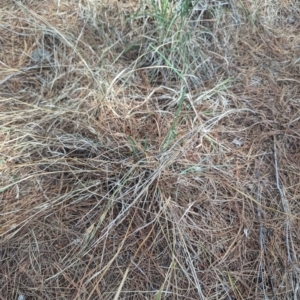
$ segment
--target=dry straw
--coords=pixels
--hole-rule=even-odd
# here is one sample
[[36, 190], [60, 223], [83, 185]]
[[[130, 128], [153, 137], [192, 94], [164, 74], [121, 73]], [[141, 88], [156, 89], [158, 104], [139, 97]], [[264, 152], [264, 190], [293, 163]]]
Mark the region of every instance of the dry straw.
[[134, 1], [56, 1], [0, 1], [0, 284], [0, 299], [225, 299], [300, 299], [299, 231], [300, 203], [300, 43], [299, 32], [300, 8], [297, 0], [273, 1], [146, 0]]

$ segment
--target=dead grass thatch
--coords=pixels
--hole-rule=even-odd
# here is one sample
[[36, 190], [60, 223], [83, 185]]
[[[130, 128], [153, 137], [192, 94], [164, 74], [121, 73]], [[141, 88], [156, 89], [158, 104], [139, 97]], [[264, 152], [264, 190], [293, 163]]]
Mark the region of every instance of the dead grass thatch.
[[16, 1], [0, 1], [0, 299], [227, 299], [300, 299], [300, 266], [299, 262], [300, 192], [300, 7], [297, 0], [273, 1], [169, 1], [165, 0], [123, 1]]

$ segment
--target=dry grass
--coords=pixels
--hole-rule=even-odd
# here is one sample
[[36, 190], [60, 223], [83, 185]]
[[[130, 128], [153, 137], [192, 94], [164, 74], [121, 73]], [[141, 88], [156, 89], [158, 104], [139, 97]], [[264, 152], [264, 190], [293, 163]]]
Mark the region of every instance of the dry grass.
[[99, 1], [86, 0], [8, 1], [0, 0], [0, 295], [0, 299], [214, 299], [300, 299], [300, 221], [300, 6], [297, 0], [274, 1], [236, 0], [169, 1], [165, 0]]

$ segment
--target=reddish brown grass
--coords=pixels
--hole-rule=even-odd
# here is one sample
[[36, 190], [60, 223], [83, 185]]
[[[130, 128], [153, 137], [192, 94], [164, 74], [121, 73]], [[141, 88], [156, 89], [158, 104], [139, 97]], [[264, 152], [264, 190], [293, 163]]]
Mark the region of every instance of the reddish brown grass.
[[[0, 299], [281, 299], [299, 299], [300, 191], [300, 8], [297, 1], [227, 1], [200, 1], [181, 18], [173, 19], [177, 3], [170, 5], [164, 18], [146, 1], [37, 1], [0, 1]], [[34, 60], [33, 51], [39, 51], [40, 60]]]

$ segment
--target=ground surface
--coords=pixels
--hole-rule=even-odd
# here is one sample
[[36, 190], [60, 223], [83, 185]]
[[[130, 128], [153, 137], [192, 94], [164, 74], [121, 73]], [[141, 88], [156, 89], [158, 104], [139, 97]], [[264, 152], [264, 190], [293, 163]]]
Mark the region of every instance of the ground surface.
[[300, 299], [300, 5], [297, 0], [161, 1], [96, 1], [88, 0], [2, 1], [0, 8], [0, 299], [233, 299]]

